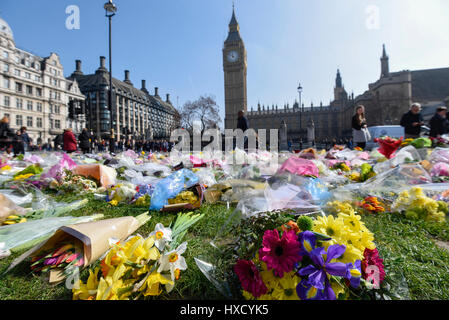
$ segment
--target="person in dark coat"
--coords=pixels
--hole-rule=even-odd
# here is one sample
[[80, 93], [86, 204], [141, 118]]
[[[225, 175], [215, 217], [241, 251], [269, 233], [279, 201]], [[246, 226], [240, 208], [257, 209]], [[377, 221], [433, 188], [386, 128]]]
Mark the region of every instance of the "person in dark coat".
[[0, 122], [0, 149], [2, 149], [10, 147], [12, 140], [15, 135], [12, 129], [10, 129], [9, 124], [9, 118], [5, 116]]
[[20, 129], [21, 133], [21, 137], [24, 143], [25, 152], [26, 151], [28, 151], [30, 149], [31, 145], [31, 140], [27, 132], [27, 128], [25, 127], [23, 127]]
[[367, 131], [367, 121], [365, 115], [365, 107], [362, 105], [360, 105], [356, 107], [356, 112], [352, 119], [353, 139], [354, 143], [360, 148], [365, 149], [368, 138], [366, 133]]
[[54, 143], [54, 150], [56, 151], [62, 149], [64, 141], [63, 136], [63, 134], [58, 134], [60, 135], [57, 135], [53, 141]]
[[67, 128], [69, 129], [64, 130], [63, 139], [64, 143], [63, 144], [63, 150], [67, 153], [71, 153], [76, 151], [77, 149], [77, 141], [73, 133], [71, 128]]
[[446, 117], [447, 112], [447, 108], [445, 107], [439, 107], [437, 110], [436, 114], [434, 116], [430, 121], [430, 137], [435, 138], [437, 138], [443, 135], [448, 132], [449, 122]]
[[400, 125], [405, 128], [405, 139], [416, 139], [420, 137], [421, 132], [421, 128], [424, 124], [423, 117], [420, 112], [421, 112], [421, 104], [416, 103], [411, 106], [409, 111], [403, 115], [401, 120]]
[[18, 130], [15, 135], [13, 139], [13, 146], [14, 156], [16, 156], [20, 154], [24, 154], [25, 152], [25, 144], [23, 139], [21, 130]]
[[238, 119], [237, 128], [240, 129], [244, 132], [249, 129], [249, 124], [248, 120], [244, 115], [244, 113], [241, 109], [238, 113]]
[[83, 152], [83, 154], [86, 154], [90, 152], [90, 148], [91, 142], [90, 143], [91, 138], [87, 128], [85, 128], [79, 136], [78, 138], [79, 142], [79, 146], [80, 148]]
[[111, 129], [111, 133], [109, 137], [109, 151], [110, 153], [114, 153], [116, 152], [115, 149], [116, 149], [115, 146], [116, 143], [115, 138], [115, 134], [114, 129]]

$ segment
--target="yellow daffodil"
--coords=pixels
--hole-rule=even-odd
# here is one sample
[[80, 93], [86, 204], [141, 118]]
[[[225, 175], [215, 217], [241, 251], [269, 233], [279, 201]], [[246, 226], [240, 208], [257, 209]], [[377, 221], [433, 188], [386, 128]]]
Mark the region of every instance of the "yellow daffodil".
[[151, 275], [149, 275], [147, 279], [143, 288], [143, 295], [146, 296], [156, 296], [161, 294], [161, 292], [160, 285], [175, 284], [170, 279], [164, 276], [158, 272], [154, 271]]
[[80, 280], [78, 289], [72, 289], [73, 295], [73, 300], [88, 300], [95, 299], [97, 294], [97, 289], [99, 284], [98, 277], [98, 272], [101, 270], [97, 267], [93, 273], [92, 270], [89, 270], [89, 277], [86, 284], [85, 284]]
[[8, 165], [5, 166], [0, 169], [2, 171], [10, 171], [12, 168]]

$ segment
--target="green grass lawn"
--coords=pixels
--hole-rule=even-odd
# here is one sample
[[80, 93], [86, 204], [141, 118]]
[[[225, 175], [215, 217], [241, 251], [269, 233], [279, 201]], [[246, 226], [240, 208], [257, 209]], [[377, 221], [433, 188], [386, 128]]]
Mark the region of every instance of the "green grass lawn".
[[[435, 240], [449, 242], [449, 226], [447, 222], [442, 224], [410, 221], [399, 216], [388, 214], [363, 216], [364, 222], [375, 235], [378, 247], [386, 267], [387, 276], [391, 276], [397, 286], [390, 288], [402, 298], [413, 299], [449, 299], [449, 252], [437, 246]], [[208, 281], [195, 264], [194, 258], [206, 255], [213, 249], [210, 243], [218, 235], [234, 209], [227, 210], [226, 206], [219, 205], [209, 206], [205, 205], [198, 211], [205, 214], [204, 218], [190, 229], [184, 240], [188, 242], [188, 249], [185, 255], [189, 267], [183, 274], [170, 295], [158, 297], [161, 299], [193, 299], [197, 300], [226, 298]], [[63, 299], [72, 299], [71, 291], [66, 289], [63, 284], [52, 286], [45, 281], [45, 277], [31, 274], [28, 263], [24, 262], [5, 276], [0, 276], [0, 299], [30, 299], [34, 300]], [[124, 205], [112, 207], [103, 201], [94, 200], [92, 196], [87, 196], [89, 203], [85, 208], [72, 212], [73, 217], [96, 214], [104, 214], [106, 219], [128, 215], [136, 216], [147, 211], [147, 207], [139, 207]], [[176, 220], [176, 214], [154, 212], [149, 223], [140, 228], [137, 232], [143, 236], [147, 236], [153, 230], [156, 223], [163, 223], [166, 227]], [[4, 272], [10, 264], [22, 252], [18, 252], [7, 258], [0, 261], [0, 275]], [[56, 198], [67, 202], [78, 199], [76, 196]], [[85, 269], [80, 276], [85, 281], [88, 273]]]

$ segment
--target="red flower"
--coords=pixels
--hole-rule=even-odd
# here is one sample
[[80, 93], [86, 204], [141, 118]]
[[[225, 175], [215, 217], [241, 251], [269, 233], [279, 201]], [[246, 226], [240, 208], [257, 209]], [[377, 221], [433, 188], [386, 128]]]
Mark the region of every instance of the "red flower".
[[386, 137], [383, 139], [375, 139], [374, 141], [378, 143], [380, 147], [378, 151], [388, 159], [390, 159], [394, 157], [395, 152], [399, 149], [402, 144], [403, 140], [403, 138], [399, 139], [400, 140], [389, 138], [391, 137]]
[[[371, 279], [376, 279], [375, 273], [378, 269], [379, 275], [378, 279], [379, 281], [379, 285], [384, 281], [385, 277], [385, 273], [383, 261], [380, 257], [377, 249], [371, 250], [366, 248], [364, 254], [364, 259], [362, 262], [362, 272], [364, 280]], [[367, 274], [367, 268], [373, 266], [378, 268], [370, 268]]]
[[280, 238], [278, 230], [267, 230], [264, 235], [263, 240], [263, 246], [259, 252], [259, 256], [260, 260], [266, 262], [268, 270], [274, 269], [275, 276], [283, 277], [284, 273], [288, 273], [294, 269], [295, 264], [301, 260], [301, 256], [299, 255], [300, 249], [300, 245], [296, 232], [292, 230], [283, 233], [282, 238]]
[[268, 290], [262, 279], [260, 274], [254, 262], [250, 261], [243, 260], [239, 260], [234, 267], [234, 271], [237, 275], [241, 283], [243, 289], [248, 292], [252, 294], [256, 298], [258, 298], [264, 294], [266, 294]]

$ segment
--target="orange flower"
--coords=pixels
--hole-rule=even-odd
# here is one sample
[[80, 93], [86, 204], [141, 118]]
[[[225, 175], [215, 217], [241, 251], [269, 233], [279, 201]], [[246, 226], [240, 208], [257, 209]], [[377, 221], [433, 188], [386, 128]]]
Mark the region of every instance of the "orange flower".
[[289, 221], [288, 223], [283, 225], [282, 227], [282, 231], [284, 232], [292, 230], [296, 232], [294, 233], [299, 233], [300, 231], [300, 230], [297, 224], [293, 221]]

